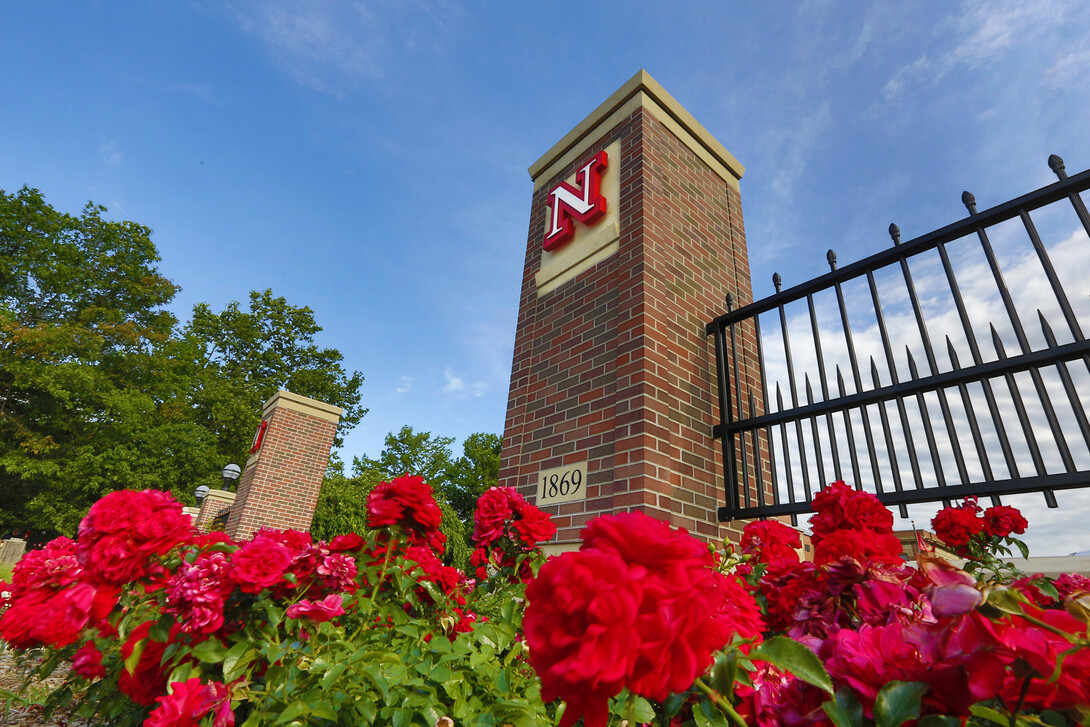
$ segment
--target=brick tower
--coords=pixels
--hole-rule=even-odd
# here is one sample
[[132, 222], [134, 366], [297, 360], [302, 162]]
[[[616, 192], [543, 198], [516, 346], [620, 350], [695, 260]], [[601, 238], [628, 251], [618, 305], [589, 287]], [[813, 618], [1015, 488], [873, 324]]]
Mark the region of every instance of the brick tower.
[[727, 536], [715, 513], [723, 496], [719, 443], [711, 437], [717, 411], [714, 352], [703, 327], [723, 310], [728, 291], [743, 303], [753, 300], [738, 185], [745, 168], [646, 72], [640, 71], [528, 169], [534, 184], [499, 484], [516, 487], [553, 515], [558, 527], [555, 547], [571, 547], [585, 522], [598, 514], [640, 510], [711, 540]]
[[246, 540], [261, 527], [309, 531], [342, 409], [281, 389], [264, 406], [263, 417], [247, 462], [239, 481], [237, 496], [231, 508], [225, 532], [235, 540]]

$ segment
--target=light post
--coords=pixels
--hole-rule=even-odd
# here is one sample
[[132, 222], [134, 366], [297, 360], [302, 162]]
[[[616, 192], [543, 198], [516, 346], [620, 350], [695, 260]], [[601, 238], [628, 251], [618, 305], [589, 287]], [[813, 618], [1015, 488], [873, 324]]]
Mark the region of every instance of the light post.
[[202, 485], [197, 487], [194, 494], [197, 501], [199, 505], [204, 498], [208, 493], [210, 489], [207, 485]]
[[230, 490], [234, 489], [235, 482], [239, 477], [241, 473], [241, 468], [235, 464], [228, 464], [223, 467], [221, 474], [223, 479], [223, 490]]

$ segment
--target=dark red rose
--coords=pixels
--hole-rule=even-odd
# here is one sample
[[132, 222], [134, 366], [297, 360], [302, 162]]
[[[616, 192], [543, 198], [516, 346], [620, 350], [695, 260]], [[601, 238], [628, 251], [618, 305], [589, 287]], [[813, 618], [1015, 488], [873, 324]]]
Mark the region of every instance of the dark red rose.
[[932, 528], [936, 535], [949, 547], [956, 549], [963, 547], [976, 535], [982, 532], [984, 528], [984, 520], [977, 516], [977, 508], [963, 507], [946, 507], [935, 515], [932, 521]]
[[368, 526], [374, 528], [397, 525], [406, 529], [415, 542], [425, 543], [438, 552], [443, 552], [446, 537], [438, 530], [442, 517], [442, 513], [432, 494], [431, 488], [421, 477], [405, 475], [388, 482], [383, 482], [370, 493], [367, 500], [368, 516]]
[[1008, 506], [1001, 505], [990, 507], [983, 512], [983, 529], [989, 536], [1006, 537], [1012, 533], [1017, 534], [1023, 534], [1028, 526], [1028, 522], [1016, 508]]
[[740, 543], [743, 552], [754, 555], [760, 562], [767, 563], [784, 560], [791, 562], [800, 562], [796, 548], [801, 548], [801, 541], [798, 531], [776, 520], [752, 521], [745, 526]]
[[526, 591], [527, 604], [523, 624], [531, 664], [541, 679], [543, 700], [549, 701], [559, 698], [568, 703], [560, 727], [569, 727], [582, 717], [586, 727], [604, 727], [608, 720], [608, 700], [621, 691], [638, 655], [640, 643], [637, 620], [643, 594], [638, 573], [631, 572], [625, 562], [615, 553], [595, 550], [562, 553], [546, 562]]
[[144, 723], [145, 727], [198, 727], [202, 718], [213, 710], [214, 702], [212, 693], [208, 685], [203, 684], [197, 676], [183, 682], [175, 682], [170, 685], [171, 693], [155, 698], [158, 705], [149, 715]]
[[121, 656], [124, 661], [132, 655], [137, 645], [143, 641], [143, 649], [133, 672], [123, 669], [118, 680], [118, 690], [140, 705], [151, 706], [158, 696], [165, 694], [167, 686], [166, 681], [172, 666], [160, 664], [167, 644], [150, 639], [149, 634], [153, 621], [147, 621], [136, 628], [121, 647]]
[[488, 547], [496, 540], [505, 535], [508, 521], [512, 519], [514, 515], [512, 500], [523, 498], [512, 488], [502, 487], [491, 487], [479, 496], [474, 516], [475, 527], [473, 537], [474, 542], [481, 547]]
[[898, 538], [890, 533], [878, 533], [868, 530], [842, 529], [829, 532], [815, 543], [814, 563], [818, 565], [838, 562], [841, 558], [848, 557], [861, 563], [876, 562], [897, 565], [903, 563], [902, 546]]
[[294, 560], [294, 553], [290, 548], [282, 544], [273, 536], [267, 535], [264, 531], [258, 533], [251, 541], [242, 545], [231, 557], [231, 563], [233, 567], [232, 576], [243, 592], [257, 594], [263, 589], [278, 584]]
[[78, 558], [93, 578], [103, 583], [119, 585], [162, 573], [152, 558], [165, 554], [188, 538], [192, 530], [191, 518], [183, 513], [181, 505], [167, 493], [151, 490], [141, 492], [121, 491], [111, 493], [94, 504], [79, 525]]
[[72, 657], [72, 671], [87, 680], [91, 680], [105, 676], [105, 669], [102, 663], [102, 654], [92, 640], [88, 641], [81, 646]]

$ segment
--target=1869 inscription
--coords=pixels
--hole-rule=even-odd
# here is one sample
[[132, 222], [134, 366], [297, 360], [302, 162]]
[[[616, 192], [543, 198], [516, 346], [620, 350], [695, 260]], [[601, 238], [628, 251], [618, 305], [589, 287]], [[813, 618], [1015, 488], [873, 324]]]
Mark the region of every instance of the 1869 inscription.
[[538, 474], [536, 493], [536, 505], [554, 504], [581, 500], [585, 498], [587, 474], [587, 462], [582, 462], [555, 468], [544, 470]]

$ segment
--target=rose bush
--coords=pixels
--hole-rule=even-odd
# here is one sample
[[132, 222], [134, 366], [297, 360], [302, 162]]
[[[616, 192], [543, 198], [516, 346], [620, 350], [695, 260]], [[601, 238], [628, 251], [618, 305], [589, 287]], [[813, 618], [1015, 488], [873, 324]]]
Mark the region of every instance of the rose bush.
[[924, 553], [917, 569], [902, 561], [891, 514], [871, 495], [834, 482], [813, 500], [813, 562], [800, 560], [798, 531], [776, 521], [750, 523], [738, 544], [717, 549], [644, 513], [601, 516], [585, 526], [580, 549], [545, 560], [538, 546], [556, 532], [548, 517], [512, 489], [492, 488], [480, 497], [475, 522], [474, 578], [443, 564], [439, 509], [421, 478], [403, 477], [376, 487], [369, 501], [369, 531], [322, 542], [300, 532], [262, 530], [247, 542], [191, 532], [178, 504], [156, 492], [115, 492], [92, 507], [75, 541], [59, 538], [16, 565], [0, 619], [0, 637], [17, 650], [43, 649], [40, 677], [69, 662], [68, 678], [47, 698], [49, 708], [64, 706], [97, 723], [162, 727], [280, 724], [507, 725], [637, 725], [922, 725], [1078, 725], [1090, 720], [1090, 579], [1072, 575], [1052, 579], [1025, 575], [999, 557], [1024, 548], [1013, 536], [1025, 531], [1025, 519], [1012, 507], [979, 508], [973, 500], [939, 512], [933, 528], [949, 547], [968, 559], [964, 568]]

